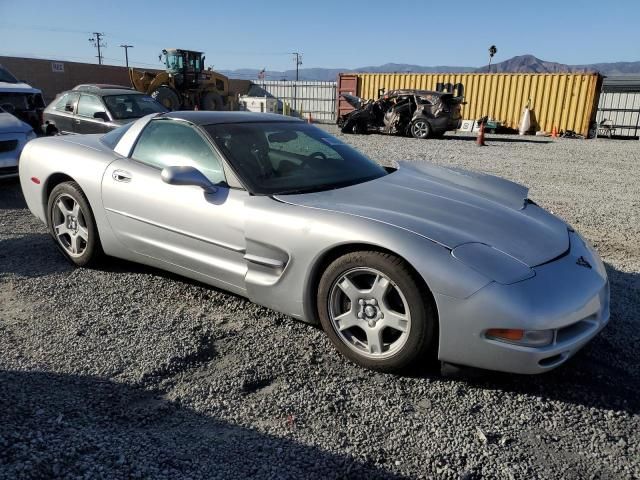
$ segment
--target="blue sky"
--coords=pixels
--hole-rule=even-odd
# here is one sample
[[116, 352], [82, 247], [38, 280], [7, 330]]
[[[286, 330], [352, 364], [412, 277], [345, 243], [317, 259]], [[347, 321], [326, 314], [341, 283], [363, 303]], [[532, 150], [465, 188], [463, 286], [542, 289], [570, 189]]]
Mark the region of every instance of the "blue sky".
[[130, 62], [139, 66], [160, 66], [156, 58], [163, 47], [178, 47], [206, 51], [206, 64], [218, 69], [253, 68], [288, 69], [294, 66], [290, 51], [303, 52], [303, 67], [351, 68], [392, 62], [426, 65], [479, 66], [487, 63], [487, 49], [492, 43], [498, 47], [497, 62], [527, 52], [545, 60], [572, 64], [640, 60], [640, 0], [605, 1], [564, 1], [494, 0], [435, 2], [412, 0], [377, 1], [291, 0], [189, 1], [84, 0], [30, 1], [0, 0], [0, 55], [37, 57], [76, 61], [95, 61], [96, 51], [88, 41], [91, 31], [105, 32], [105, 63], [124, 65], [124, 54], [120, 44], [132, 44]]

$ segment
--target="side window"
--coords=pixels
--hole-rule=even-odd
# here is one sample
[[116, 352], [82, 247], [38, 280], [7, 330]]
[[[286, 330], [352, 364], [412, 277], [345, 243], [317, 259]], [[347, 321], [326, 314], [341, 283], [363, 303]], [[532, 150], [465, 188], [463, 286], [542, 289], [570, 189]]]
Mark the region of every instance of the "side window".
[[75, 107], [78, 101], [80, 94], [75, 92], [70, 92], [66, 94], [56, 103], [55, 108], [56, 110], [69, 113], [73, 113], [75, 111]]
[[81, 94], [77, 93], [70, 92], [66, 93], [60, 97], [53, 108], [54, 108], [60, 112], [66, 112], [71, 113], [75, 110], [79, 95]]
[[85, 117], [94, 118], [94, 113], [99, 112], [105, 112], [105, 108], [99, 98], [95, 96], [91, 95], [86, 95], [82, 94], [80, 98], [78, 105], [78, 109], [77, 114]]
[[225, 180], [221, 159], [204, 138], [191, 126], [178, 121], [164, 120], [153, 120], [142, 132], [132, 153], [132, 159], [161, 169], [170, 166], [190, 166], [195, 167], [214, 183], [218, 183]]
[[69, 97], [69, 93], [66, 93], [61, 96], [56, 103], [54, 107], [55, 110], [60, 111], [65, 111], [65, 106]]

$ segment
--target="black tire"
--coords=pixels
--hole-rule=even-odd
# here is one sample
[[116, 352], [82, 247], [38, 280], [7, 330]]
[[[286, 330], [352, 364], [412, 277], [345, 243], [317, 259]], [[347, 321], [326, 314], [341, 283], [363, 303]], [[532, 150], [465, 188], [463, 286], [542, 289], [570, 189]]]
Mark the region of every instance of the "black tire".
[[[54, 187], [48, 199], [47, 212], [47, 219], [50, 233], [56, 245], [67, 260], [77, 266], [91, 266], [96, 264], [103, 255], [98, 232], [90, 205], [84, 193], [76, 182], [64, 182]], [[71, 199], [79, 205], [79, 214], [75, 217], [76, 233], [66, 233], [59, 236], [56, 232], [56, 227], [64, 216], [57, 205], [61, 200], [69, 208]], [[82, 236], [79, 228], [85, 228], [87, 239], [81, 238], [75, 240], [80, 246], [76, 255], [70, 252], [73, 237]], [[64, 219], [65, 227], [69, 224]]]
[[205, 93], [201, 100], [201, 106], [202, 110], [219, 111], [224, 110], [224, 104], [221, 95], [214, 91], [210, 91]]
[[354, 126], [353, 122], [349, 122], [348, 120], [345, 122], [344, 122], [341, 128], [341, 132], [345, 134], [350, 134], [354, 133], [353, 130]]
[[367, 134], [368, 130], [367, 126], [365, 122], [356, 122], [353, 126], [351, 131], [355, 134], [360, 134], [358, 135]]
[[425, 139], [430, 137], [432, 133], [431, 126], [427, 120], [420, 118], [418, 118], [411, 123], [410, 129], [411, 135], [415, 138], [421, 139]]
[[162, 85], [153, 91], [150, 96], [167, 108], [172, 111], [180, 109], [181, 105], [180, 97], [170, 86]]
[[341, 132], [347, 134], [364, 134], [368, 133], [368, 129], [366, 121], [360, 118], [350, 117], [343, 121], [341, 128]]
[[[366, 368], [387, 372], [400, 373], [421, 365], [424, 360], [436, 358], [437, 318], [431, 295], [425, 294], [425, 288], [423, 283], [403, 260], [391, 254], [374, 251], [358, 251], [343, 255], [332, 262], [325, 270], [319, 282], [317, 297], [317, 307], [320, 321], [323, 329], [339, 352], [353, 362]], [[359, 353], [353, 343], [349, 346], [331, 316], [332, 305], [335, 297], [332, 293], [345, 276], [361, 269], [371, 269], [384, 275], [390, 282], [389, 286], [400, 291], [408, 306], [410, 322], [406, 336], [398, 349], [388, 356], [381, 350], [380, 358], [372, 358], [370, 353]], [[354, 337], [358, 335], [357, 328], [364, 332], [369, 322], [366, 317], [358, 317], [363, 324], [355, 325], [348, 330], [356, 329]], [[353, 302], [349, 302], [348, 312], [354, 312]], [[392, 347], [394, 341], [390, 341], [388, 349]]]

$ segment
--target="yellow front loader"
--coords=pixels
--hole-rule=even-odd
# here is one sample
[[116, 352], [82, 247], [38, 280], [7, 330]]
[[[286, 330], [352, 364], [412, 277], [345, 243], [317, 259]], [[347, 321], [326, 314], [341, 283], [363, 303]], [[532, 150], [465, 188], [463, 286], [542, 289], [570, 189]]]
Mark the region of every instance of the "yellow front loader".
[[153, 73], [129, 68], [129, 76], [132, 85], [136, 90], [151, 96], [170, 110], [193, 109], [198, 108], [204, 110], [230, 110], [234, 105], [234, 98], [229, 95], [229, 78], [210, 69], [204, 71], [204, 54], [200, 52], [178, 49], [165, 49], [162, 53], [165, 58], [166, 70], [160, 73]]

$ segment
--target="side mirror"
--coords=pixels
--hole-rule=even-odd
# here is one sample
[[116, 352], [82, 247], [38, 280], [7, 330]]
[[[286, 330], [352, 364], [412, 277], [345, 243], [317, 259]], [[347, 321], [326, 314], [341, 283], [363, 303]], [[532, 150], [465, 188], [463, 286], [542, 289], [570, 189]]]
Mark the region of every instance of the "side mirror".
[[98, 119], [100, 119], [106, 122], [110, 120], [109, 119], [106, 112], [102, 111], [98, 111], [93, 114], [93, 118]]
[[207, 193], [214, 193], [219, 189], [213, 183], [198, 170], [196, 168], [188, 166], [171, 166], [163, 169], [161, 173], [161, 178], [165, 183], [173, 185], [188, 185], [199, 186]]

